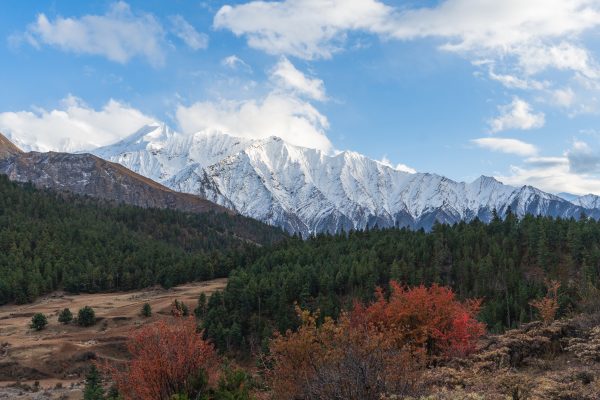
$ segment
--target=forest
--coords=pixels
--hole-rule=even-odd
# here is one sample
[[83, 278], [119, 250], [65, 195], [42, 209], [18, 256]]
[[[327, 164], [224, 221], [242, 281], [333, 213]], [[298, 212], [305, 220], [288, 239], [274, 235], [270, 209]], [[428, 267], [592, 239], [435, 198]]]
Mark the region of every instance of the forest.
[[600, 223], [583, 215], [579, 220], [529, 216], [519, 219], [510, 211], [504, 221], [496, 216], [488, 225], [477, 220], [452, 226], [437, 224], [431, 232], [395, 229], [360, 231], [337, 235], [319, 235], [304, 241], [294, 237], [277, 245], [246, 267], [233, 269], [226, 290], [210, 297], [204, 325], [207, 336], [222, 350], [255, 352], [265, 348], [273, 333], [299, 328], [300, 322], [295, 311], [295, 304], [306, 310], [319, 313], [321, 320], [328, 316], [337, 317], [342, 310], [350, 309], [355, 301], [366, 302], [373, 301], [376, 286], [389, 292], [389, 281], [394, 280], [405, 286], [440, 284], [452, 288], [460, 299], [480, 299], [482, 303], [479, 318], [491, 332], [499, 332], [538, 318], [530, 302], [546, 295], [548, 280], [557, 280], [561, 285], [558, 293], [559, 315], [595, 308], [600, 299]]
[[146, 287], [159, 284], [167, 288], [175, 284], [226, 276], [234, 267], [246, 265], [263, 251], [260, 246], [272, 244], [286, 237], [282, 232], [251, 219], [236, 215], [213, 213], [196, 214], [112, 204], [87, 197], [36, 189], [32, 185], [12, 183], [2, 174], [0, 180], [0, 305], [9, 302], [25, 303], [53, 290], [62, 289], [73, 293], [124, 290]]

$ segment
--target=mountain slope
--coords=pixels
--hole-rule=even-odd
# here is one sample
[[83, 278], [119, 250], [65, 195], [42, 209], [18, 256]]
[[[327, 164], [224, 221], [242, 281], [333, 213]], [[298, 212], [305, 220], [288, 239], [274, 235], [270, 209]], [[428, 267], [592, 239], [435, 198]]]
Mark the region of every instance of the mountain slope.
[[185, 213], [173, 210], [149, 209], [125, 205], [115, 205], [96, 199], [59, 191], [35, 189], [32, 185], [12, 182], [4, 175], [0, 175], [0, 287], [0, 304], [15, 301], [21, 303], [34, 300], [37, 296], [60, 288], [73, 292], [90, 292], [134, 289], [160, 284], [166, 287], [180, 283], [226, 276], [231, 268], [251, 260], [262, 251], [251, 241], [268, 245], [284, 238], [281, 231], [245, 217], [223, 213]]
[[109, 162], [91, 154], [85, 154], [22, 152], [2, 135], [0, 135], [0, 173], [8, 175], [9, 179], [20, 182], [31, 182], [37, 186], [69, 191], [75, 193], [143, 207], [168, 208], [192, 212], [202, 212], [211, 211], [232, 213], [229, 209], [217, 205], [197, 196], [176, 192], [128, 169], [119, 164]]
[[505, 185], [492, 178], [483, 176], [470, 183], [456, 182], [437, 174], [419, 173], [413, 174], [395, 169], [354, 152], [346, 151], [332, 156], [316, 150], [291, 145], [276, 137], [259, 140], [240, 138], [217, 132], [202, 132], [191, 135], [178, 134], [161, 125], [153, 125], [144, 128], [128, 138], [114, 145], [97, 149], [94, 153], [101, 157], [121, 164], [143, 175], [157, 180], [176, 191], [196, 194], [246, 215], [303, 235], [371, 227], [405, 226], [412, 228], [430, 228], [435, 221], [452, 223], [477, 217], [485, 221], [490, 221], [494, 208], [503, 216], [509, 207], [520, 216], [527, 214], [577, 218], [583, 212], [598, 218], [600, 213], [528, 186], [517, 188]]

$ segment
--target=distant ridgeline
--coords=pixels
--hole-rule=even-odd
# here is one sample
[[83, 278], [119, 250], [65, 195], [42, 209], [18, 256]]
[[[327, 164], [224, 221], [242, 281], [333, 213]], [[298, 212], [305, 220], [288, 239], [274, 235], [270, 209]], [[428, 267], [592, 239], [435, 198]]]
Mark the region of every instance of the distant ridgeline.
[[559, 293], [560, 313], [581, 309], [598, 309], [600, 295], [600, 222], [587, 218], [562, 220], [545, 217], [525, 216], [521, 221], [509, 212], [504, 221], [495, 217], [489, 225], [476, 221], [454, 225], [435, 225], [430, 233], [403, 229], [374, 230], [333, 236], [322, 235], [305, 241], [291, 239], [266, 252], [248, 267], [232, 271], [226, 291], [211, 297], [205, 321], [206, 334], [222, 349], [257, 349], [273, 331], [296, 327], [298, 323], [294, 310], [294, 302], [311, 310], [320, 310], [322, 316], [336, 316], [355, 300], [371, 301], [376, 285], [386, 289], [391, 278], [408, 285], [440, 283], [451, 286], [461, 298], [483, 298], [483, 308], [479, 318], [494, 332], [537, 317], [529, 301], [546, 295], [545, 279], [558, 279], [562, 284]]
[[259, 245], [269, 245], [286, 237], [281, 231], [249, 218], [220, 212], [188, 213], [170, 210], [148, 209], [124, 205], [117, 205], [83, 196], [35, 189], [32, 185], [10, 182], [5, 175], [0, 175], [0, 304], [15, 301], [21, 303], [31, 301], [38, 296], [57, 289], [64, 289], [71, 292], [91, 292], [134, 289], [159, 284], [168, 287], [172, 285], [195, 280], [227, 276], [232, 268], [247, 264], [261, 252]]

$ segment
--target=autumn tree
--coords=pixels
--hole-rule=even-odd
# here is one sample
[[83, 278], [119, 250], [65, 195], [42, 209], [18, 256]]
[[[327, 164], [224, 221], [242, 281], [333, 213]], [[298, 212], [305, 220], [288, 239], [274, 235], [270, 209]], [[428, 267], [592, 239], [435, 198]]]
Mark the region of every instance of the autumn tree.
[[544, 324], [549, 324], [555, 320], [557, 311], [559, 307], [558, 300], [558, 291], [560, 287], [560, 282], [553, 280], [547, 280], [545, 283], [547, 288], [547, 292], [546, 296], [540, 299], [530, 301], [530, 305], [532, 306], [537, 310], [540, 317]]
[[197, 331], [195, 319], [191, 318], [176, 318], [174, 322], [159, 321], [155, 323], [146, 325], [133, 332], [127, 346], [131, 358], [122, 369], [105, 364], [104, 369], [110, 374], [117, 387], [118, 391], [125, 400], [158, 400], [169, 399], [174, 395], [181, 395], [196, 398], [206, 392], [209, 383], [216, 381], [218, 373], [218, 359], [212, 345], [202, 339], [202, 332]]
[[424, 350], [428, 357], [449, 357], [464, 356], [474, 351], [478, 339], [485, 331], [484, 324], [476, 320], [481, 304], [480, 300], [459, 301], [452, 289], [435, 284], [429, 287], [422, 285], [413, 288], [403, 287], [394, 281], [390, 281], [391, 292], [388, 300], [380, 288], [376, 289], [376, 301], [366, 308], [357, 302], [350, 316], [354, 324], [368, 324], [381, 331], [392, 333], [399, 339], [399, 345], [407, 344]]

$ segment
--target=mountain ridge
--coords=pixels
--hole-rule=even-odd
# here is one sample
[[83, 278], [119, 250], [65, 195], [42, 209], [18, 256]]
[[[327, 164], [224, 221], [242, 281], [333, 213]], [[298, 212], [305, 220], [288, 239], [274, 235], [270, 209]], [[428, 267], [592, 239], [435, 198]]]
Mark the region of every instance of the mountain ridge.
[[242, 138], [216, 131], [208, 131], [185, 135], [173, 131], [165, 125], [149, 125], [117, 143], [94, 150], [94, 154], [111, 161], [119, 163], [176, 191], [196, 194], [216, 203], [233, 209], [242, 214], [305, 236], [322, 232], [334, 233], [356, 229], [397, 226], [430, 229], [435, 222], [451, 223], [478, 218], [486, 222], [491, 220], [494, 208], [502, 217], [509, 208], [519, 216], [530, 214], [577, 219], [582, 212], [595, 218], [600, 218], [600, 209], [585, 207], [584, 203], [576, 204], [530, 186], [516, 187], [505, 185], [492, 177], [482, 176], [470, 183], [458, 182], [437, 174], [402, 171], [352, 151], [327, 154], [321, 151], [292, 145], [276, 137], [257, 139]]

